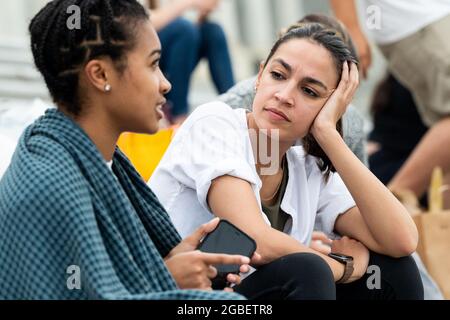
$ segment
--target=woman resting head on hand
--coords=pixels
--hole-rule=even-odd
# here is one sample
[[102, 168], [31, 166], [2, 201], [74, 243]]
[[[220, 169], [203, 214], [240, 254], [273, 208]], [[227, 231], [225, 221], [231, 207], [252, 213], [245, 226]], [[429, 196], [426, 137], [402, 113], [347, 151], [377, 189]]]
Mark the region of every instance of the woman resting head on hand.
[[[410, 256], [417, 244], [417, 230], [407, 211], [355, 156], [343, 141], [338, 123], [353, 97], [359, 81], [356, 57], [338, 32], [318, 23], [306, 23], [292, 27], [275, 43], [267, 58], [261, 65], [255, 88], [256, 92], [251, 112], [241, 109], [232, 109], [224, 103], [215, 102], [198, 107], [180, 128], [151, 178], [149, 184], [165, 207], [179, 232], [184, 237], [201, 224], [216, 216], [230, 221], [255, 239], [264, 265], [235, 287], [235, 291], [249, 297], [288, 297], [292, 299], [375, 298], [376, 294], [365, 286], [369, 263], [379, 265], [391, 286], [377, 297], [392, 298], [392, 287], [396, 297], [423, 299], [423, 290], [417, 267]], [[315, 225], [328, 235], [339, 234], [342, 238], [331, 243], [331, 252], [352, 257], [352, 261], [331, 257], [309, 247]], [[358, 284], [346, 287], [339, 284], [353, 282]], [[391, 263], [392, 256], [399, 259]]]

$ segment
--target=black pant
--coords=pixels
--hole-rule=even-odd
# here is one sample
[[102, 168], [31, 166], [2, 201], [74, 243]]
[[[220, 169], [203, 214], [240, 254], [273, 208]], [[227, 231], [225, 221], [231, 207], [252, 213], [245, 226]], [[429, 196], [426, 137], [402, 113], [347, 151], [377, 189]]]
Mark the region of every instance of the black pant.
[[374, 299], [385, 300], [397, 299], [402, 300], [423, 300], [424, 292], [418, 269], [412, 257], [394, 258], [370, 252], [369, 266], [373, 265], [379, 267], [380, 281], [376, 282], [373, 277], [376, 273], [366, 274], [360, 279], [349, 284], [335, 284], [331, 270], [325, 261], [317, 255], [309, 253], [298, 253], [285, 256], [259, 268], [251, 275], [242, 281], [240, 285], [235, 287], [235, 291], [250, 299], [299, 300], [335, 300], [356, 299], [370, 300]]

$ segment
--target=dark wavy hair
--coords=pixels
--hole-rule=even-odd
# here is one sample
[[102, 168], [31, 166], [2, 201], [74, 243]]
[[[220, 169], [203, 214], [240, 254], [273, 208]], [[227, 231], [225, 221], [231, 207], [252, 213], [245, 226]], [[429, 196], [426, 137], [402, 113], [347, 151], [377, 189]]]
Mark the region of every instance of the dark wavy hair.
[[[277, 41], [272, 48], [264, 63], [264, 69], [273, 56], [281, 45], [293, 39], [308, 39], [324, 47], [332, 56], [335, 66], [335, 71], [338, 76], [338, 81], [340, 81], [343, 65], [345, 62], [350, 61], [358, 64], [358, 60], [353, 46], [352, 49], [344, 39], [342, 34], [334, 28], [321, 23], [309, 22], [301, 22], [290, 27]], [[318, 166], [327, 179], [329, 174], [336, 171], [331, 161], [310, 132], [303, 139], [303, 145], [306, 153], [319, 158]], [[342, 137], [342, 122], [339, 118], [336, 128]]]
[[299, 26], [299, 24], [310, 23], [319, 23], [327, 28], [335, 30], [337, 35], [342, 38], [344, 42], [348, 47], [351, 53], [354, 57], [358, 58], [358, 54], [355, 46], [351, 38], [351, 37], [346, 28], [340, 21], [330, 16], [322, 14], [316, 14], [309, 14], [305, 16], [294, 25], [289, 28], [288, 31], [291, 29]]
[[[135, 36], [139, 23], [149, 19], [149, 15], [142, 5], [136, 0], [53, 0], [40, 10], [31, 21], [29, 28], [31, 39], [31, 47], [36, 67], [43, 76], [54, 102], [59, 106], [63, 106], [70, 113], [77, 115], [81, 112], [79, 87], [78, 83], [80, 71], [90, 60], [104, 56], [111, 58], [117, 70], [121, 73], [127, 68], [126, 53], [134, 48], [136, 40]], [[80, 28], [67, 28], [67, 21], [71, 15], [67, 10], [74, 5], [80, 9]]]

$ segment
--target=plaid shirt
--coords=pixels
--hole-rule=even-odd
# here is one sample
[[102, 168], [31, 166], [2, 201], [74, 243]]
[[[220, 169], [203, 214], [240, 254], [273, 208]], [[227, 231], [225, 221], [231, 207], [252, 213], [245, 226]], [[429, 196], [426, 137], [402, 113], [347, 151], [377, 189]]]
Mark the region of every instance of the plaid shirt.
[[[95, 145], [77, 124], [57, 110], [48, 110], [46, 114], [25, 130], [20, 140], [11, 164], [0, 182], [0, 299], [230, 299], [241, 298], [238, 294], [178, 289], [175, 282], [165, 266], [163, 258], [180, 242], [180, 238], [163, 207], [120, 150], [115, 150], [111, 172]], [[73, 276], [79, 276], [79, 285], [70, 285], [74, 280]]]

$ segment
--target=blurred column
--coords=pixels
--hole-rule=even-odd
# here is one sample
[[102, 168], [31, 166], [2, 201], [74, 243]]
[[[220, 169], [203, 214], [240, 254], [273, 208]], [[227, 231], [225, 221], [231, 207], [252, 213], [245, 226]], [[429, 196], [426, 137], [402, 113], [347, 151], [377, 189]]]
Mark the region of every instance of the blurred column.
[[329, 0], [313, 0], [315, 1], [309, 0], [300, 0], [301, 3], [304, 9], [304, 12], [308, 14], [311, 13], [316, 13], [329, 14], [330, 12]]
[[273, 37], [273, 32], [274, 28], [273, 19], [271, 12], [270, 0], [236, 0], [237, 12], [241, 26], [242, 34], [242, 41], [250, 47], [255, 48], [255, 50], [266, 50], [270, 47]]
[[15, 0], [13, 1], [0, 1], [0, 38], [4, 40], [19, 41], [26, 41], [28, 38], [28, 25], [31, 19], [38, 11], [41, 8], [49, 1], [47, 0]]
[[217, 10], [213, 12], [212, 17], [217, 22], [223, 27], [225, 32], [227, 36], [228, 41], [232, 43], [236, 43], [241, 41], [240, 32], [240, 24], [238, 20], [238, 17], [236, 13], [238, 10], [237, 5], [235, 0], [222, 0]]
[[27, 26], [25, 4], [25, 0], [17, 0], [13, 1], [0, 1], [0, 37], [6, 39], [11, 39], [24, 38], [26, 35]]
[[278, 33], [280, 29], [284, 28], [294, 23], [304, 16], [303, 1], [295, 0], [271, 0], [271, 5], [274, 18], [274, 23], [275, 31], [274, 36]]

